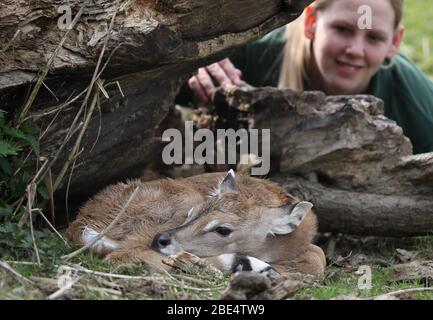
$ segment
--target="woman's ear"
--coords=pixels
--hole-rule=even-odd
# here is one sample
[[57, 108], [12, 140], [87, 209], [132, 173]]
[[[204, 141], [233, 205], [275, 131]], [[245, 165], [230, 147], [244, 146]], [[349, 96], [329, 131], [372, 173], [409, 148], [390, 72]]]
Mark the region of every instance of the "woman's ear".
[[304, 33], [305, 37], [311, 40], [313, 40], [315, 36], [317, 17], [317, 12], [315, 6], [311, 5], [309, 5], [304, 11], [305, 18], [304, 19]]
[[399, 25], [393, 35], [392, 40], [391, 46], [389, 49], [386, 57], [391, 59], [392, 58], [398, 53], [401, 42], [403, 38], [404, 32], [404, 27], [403, 25]]

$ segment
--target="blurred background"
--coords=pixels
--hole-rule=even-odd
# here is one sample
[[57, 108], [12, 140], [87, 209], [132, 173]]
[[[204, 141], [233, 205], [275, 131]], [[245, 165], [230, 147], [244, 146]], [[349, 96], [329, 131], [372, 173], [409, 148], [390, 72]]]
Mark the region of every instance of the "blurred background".
[[433, 22], [433, 1], [419, 0], [405, 0], [404, 5], [403, 22], [405, 26], [405, 31], [404, 42], [401, 49], [403, 53], [407, 54], [410, 58], [414, 60], [418, 67], [428, 75], [433, 81]]

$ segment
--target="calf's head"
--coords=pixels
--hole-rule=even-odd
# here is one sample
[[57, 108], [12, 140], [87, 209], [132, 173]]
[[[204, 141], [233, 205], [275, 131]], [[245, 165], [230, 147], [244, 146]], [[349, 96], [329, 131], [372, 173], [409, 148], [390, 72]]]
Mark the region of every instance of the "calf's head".
[[201, 257], [215, 256], [226, 253], [244, 253], [254, 256], [263, 246], [270, 237], [286, 235], [296, 230], [313, 205], [309, 202], [303, 201], [272, 208], [261, 205], [252, 197], [248, 198], [240, 192], [234, 173], [230, 171], [216, 187], [215, 191], [206, 202], [199, 207], [191, 209], [185, 222], [176, 228], [157, 234], [152, 242], [152, 249], [166, 255], [170, 255], [186, 251]]

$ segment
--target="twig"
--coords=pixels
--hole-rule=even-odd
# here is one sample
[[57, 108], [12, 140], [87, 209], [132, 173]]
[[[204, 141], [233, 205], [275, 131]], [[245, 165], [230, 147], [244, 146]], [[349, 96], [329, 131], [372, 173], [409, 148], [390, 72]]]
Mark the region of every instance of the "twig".
[[[84, 289], [84, 291], [90, 290], [94, 290], [103, 293], [115, 295], [121, 295], [122, 293], [123, 292], [117, 290], [104, 288], [100, 288], [83, 284], [77, 283], [80, 278], [75, 278], [77, 279], [72, 280], [72, 282], [62, 287], [58, 290], [46, 298], [51, 300], [56, 299], [62, 296], [74, 286], [76, 288]], [[57, 285], [57, 280], [49, 278], [40, 277], [34, 276], [30, 277], [35, 281], [43, 282], [49, 284], [50, 286], [55, 285]]]
[[[84, 272], [89, 274], [101, 276], [126, 280], [151, 280], [155, 281], [159, 278], [152, 276], [147, 277], [141, 276], [131, 276], [119, 274], [114, 274], [95, 271], [90, 270], [82, 267], [80, 266], [76, 266], [75, 268], [68, 266], [64, 266], [65, 269], [69, 269]], [[182, 284], [179, 280], [175, 278], [171, 275], [167, 273], [172, 280], [179, 282], [179, 284], [170, 283], [165, 285], [169, 286], [173, 286], [186, 289], [198, 291], [212, 291], [216, 289], [203, 288], [189, 287]]]
[[74, 270], [77, 271], [82, 272], [93, 275], [100, 276], [104, 277], [121, 279], [128, 280], [155, 280], [154, 276], [150, 277], [142, 276], [132, 276], [124, 275], [120, 274], [108, 273], [97, 271], [90, 270], [80, 266], [71, 267], [69, 266], [62, 266], [66, 269]]
[[21, 170], [28, 159], [28, 158], [32, 155], [33, 151], [34, 150], [29, 151], [23, 161], [23, 164], [17, 168], [17, 170], [13, 173], [13, 177], [15, 177]]
[[125, 97], [119, 82], [120, 81], [116, 81], [116, 83], [121, 94], [122, 98], [124, 98]]
[[56, 100], [58, 102], [60, 101], [53, 91], [44, 83], [46, 82], [42, 82], [43, 86], [49, 91]]
[[96, 82], [96, 83], [100, 90], [102, 92], [106, 99], [110, 99], [110, 97], [108, 93], [105, 89], [103, 85], [103, 83], [99, 78]]
[[5, 47], [0, 50], [0, 54], [2, 54], [7, 51], [12, 44], [18, 36], [20, 34], [21, 30], [22, 29], [17, 29], [13, 37], [12, 38]]
[[74, 160], [70, 172], [67, 185], [66, 187], [65, 198], [65, 208], [66, 214], [67, 224], [68, 226], [70, 222], [69, 215], [69, 208], [68, 204], [69, 194], [69, 190], [72, 178], [76, 163], [76, 159], [77, 160], [79, 155], [81, 154], [84, 149], [81, 149], [81, 151], [77, 153], [77, 154], [74, 158]]
[[47, 166], [48, 165], [48, 161], [45, 161], [41, 167], [38, 171], [35, 176], [32, 180], [32, 182], [36, 184], [37, 185], [38, 185], [37, 181], [41, 176], [43, 172]]
[[43, 213], [41, 209], [37, 208], [36, 208], [32, 210], [35, 211], [36, 211], [40, 214], [50, 227], [59, 237], [69, 248], [70, 246], [69, 244], [64, 238], [56, 229], [50, 222]]
[[60, 289], [56, 291], [46, 298], [49, 300], [51, 300], [56, 299], [62, 296], [69, 291], [72, 287], [79, 279], [78, 277], [74, 279], [69, 283], [68, 283], [60, 288]]
[[53, 189], [56, 190], [64, 176], [71, 163], [76, 157], [75, 157], [80, 147], [82, 139], [87, 128], [89, 124], [94, 110], [97, 103], [98, 99], [99, 92], [95, 91], [90, 108], [79, 134], [71, 151], [56, 179], [53, 186]]
[[[63, 150], [72, 135], [71, 133], [75, 130], [75, 126], [89, 99], [95, 83], [101, 74], [103, 70], [100, 72], [99, 71], [106, 48], [117, 13], [119, 5], [119, 1], [117, 0], [116, 9], [111, 20], [109, 28], [102, 48], [90, 83], [87, 90], [86, 95], [67, 133], [63, 143], [59, 148], [50, 163], [49, 168], [51, 168]], [[57, 178], [54, 184], [54, 190], [56, 190], [61, 181]], [[103, 69], [109, 62], [107, 61]], [[110, 54], [109, 59], [112, 58]]]
[[81, 248], [73, 252], [72, 253], [61, 257], [62, 259], [66, 260], [71, 258], [86, 250], [92, 246], [103, 237], [107, 233], [111, 230], [114, 226], [124, 214], [132, 201], [134, 200], [138, 193], [140, 187], [136, 187], [133, 193], [130, 197], [125, 205], [113, 221], [97, 236], [91, 241], [87, 244]]
[[[38, 139], [39, 143], [45, 135], [49, 130], [53, 124], [56, 120], [62, 110], [60, 109], [59, 109], [48, 124], [47, 126], [41, 134], [39, 135]], [[36, 119], [38, 118], [34, 118], [34, 121], [38, 120]]]
[[14, 275], [20, 283], [24, 285], [26, 284], [30, 285], [34, 285], [34, 283], [30, 280], [20, 274], [11, 267], [7, 262], [0, 260], [0, 267], [1, 267]]
[[35, 237], [34, 234], [33, 222], [32, 215], [32, 204], [33, 204], [37, 186], [34, 182], [31, 182], [27, 187], [27, 196], [28, 200], [27, 205], [27, 210], [29, 217], [30, 228], [33, 245], [35, 251], [37, 262], [37, 263], [40, 267], [41, 263]]
[[206, 292], [214, 291], [216, 290], [225, 288], [225, 286], [218, 286], [211, 288], [200, 288], [187, 286], [182, 284], [168, 283], [166, 285], [188, 290]]
[[[38, 171], [35, 176], [31, 182], [27, 187], [27, 189], [30, 185], [35, 184], [37, 187], [38, 183], [36, 182], [39, 177], [41, 173], [45, 168], [47, 166], [48, 162], [45, 162]], [[27, 210], [26, 209], [20, 220], [17, 225], [21, 227], [25, 222], [27, 218], [27, 215], [31, 212]], [[33, 199], [30, 205], [31, 207], [33, 204]]]
[[[74, 128], [87, 102], [87, 99], [84, 100], [73, 121], [68, 132], [67, 133], [65, 138], [62, 144], [58, 149], [52, 160], [51, 160], [47, 170], [50, 169], [57, 160], [66, 145], [69, 140], [73, 135], [78, 128]], [[126, 43], [119, 43], [113, 50], [110, 54], [101, 70], [99, 72], [96, 77], [99, 78], [106, 68], [109, 62], [114, 54], [121, 46]], [[58, 113], [60, 113], [61, 109], [67, 105], [72, 103], [76, 100], [83, 94], [89, 90], [90, 84], [86, 89], [81, 92], [78, 96], [74, 98], [66, 104], [62, 106], [58, 107]], [[45, 177], [47, 171], [41, 176]], [[43, 133], [45, 134], [48, 129]], [[40, 181], [37, 181], [38, 185]]]
[[27, 113], [34, 101], [46, 76], [48, 73], [54, 60], [57, 56], [60, 49], [61, 49], [69, 34], [81, 17], [87, 4], [88, 3], [84, 3], [71, 23], [71, 25], [66, 32], [62, 38], [60, 42], [51, 56], [47, 64], [41, 72], [33, 89], [30, 96], [27, 100], [19, 117], [18, 124], [19, 125], [21, 124]]
[[158, 266], [157, 269], [163, 272], [171, 279], [175, 281], [180, 281], [178, 280], [171, 275], [168, 271], [163, 268]]
[[52, 180], [52, 176], [51, 169], [48, 170], [48, 174], [45, 178], [44, 181], [47, 188], [48, 194], [49, 192], [50, 202], [51, 220], [54, 226], [56, 224], [55, 215], [54, 197]]
[[[54, 112], [59, 111], [68, 106], [76, 101], [85, 93], [86, 93], [89, 88], [89, 86], [88, 86], [72, 99], [61, 104], [40, 112], [36, 113], [30, 115], [23, 120], [26, 120], [32, 118], [36, 120], [40, 118], [41, 117], [46, 116]], [[121, 46], [126, 44], [127, 43], [123, 42], [117, 45], [111, 52], [103, 66], [95, 78], [99, 78], [108, 66], [108, 65], [111, 60], [111, 59], [116, 52]], [[122, 97], [124, 97], [123, 91], [121, 91]]]
[[[87, 88], [83, 90], [79, 93], [79, 94], [70, 100], [69, 100], [72, 95], [67, 98], [67, 100], [59, 105], [54, 106], [50, 108], [48, 108], [40, 112], [36, 112], [31, 114], [23, 120], [34, 119], [32, 120], [37, 120], [42, 117], [50, 115], [52, 113], [61, 111], [64, 108], [70, 105], [79, 99], [87, 90]], [[47, 130], [46, 128], [45, 133], [41, 135], [41, 137], [44, 135]], [[50, 127], [49, 125], [48, 128]]]
[[[99, 70], [107, 46], [114, 23], [117, 13], [119, 6], [119, 1], [117, 1], [114, 13], [110, 22], [109, 28], [108, 29], [106, 38], [104, 39], [104, 43], [101, 50], [97, 63], [94, 74], [93, 75], [87, 91], [86, 95], [82, 104], [82, 107], [85, 105], [90, 97], [90, 95], [95, 83], [100, 76]], [[71, 129], [75, 125], [74, 123], [71, 125]], [[69, 139], [68, 135], [66, 138]], [[81, 111], [83, 109], [81, 108], [80, 108]]]
[[352, 256], [352, 251], [350, 251], [348, 255], [344, 257], [343, 257], [339, 260], [331, 261], [328, 265], [328, 267], [336, 265], [341, 264]]
[[92, 152], [98, 141], [101, 133], [102, 127], [102, 114], [101, 109], [100, 100], [98, 100], [97, 107], [99, 118], [99, 123], [97, 135], [93, 144], [91, 148], [90, 147], [90, 152]]
[[34, 265], [34, 262], [26, 261], [15, 261], [9, 260], [4, 262], [7, 262], [5, 263], [11, 264], [26, 265]]
[[12, 220], [18, 212], [24, 200], [24, 196], [22, 196], [17, 203], [16, 207], [12, 215]]
[[426, 287], [422, 288], [415, 288], [403, 289], [391, 292], [373, 297], [370, 299], [377, 300], [385, 300], [390, 297], [399, 295], [407, 293], [418, 292], [429, 291], [433, 291], [433, 288], [431, 287]]

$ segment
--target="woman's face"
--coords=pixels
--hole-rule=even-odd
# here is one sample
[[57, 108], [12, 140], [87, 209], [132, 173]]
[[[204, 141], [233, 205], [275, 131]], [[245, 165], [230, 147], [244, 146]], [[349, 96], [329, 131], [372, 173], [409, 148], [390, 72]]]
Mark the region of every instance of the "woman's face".
[[[314, 9], [306, 13], [305, 35], [313, 41], [313, 59], [310, 71], [310, 77], [315, 86], [329, 94], [356, 94], [363, 93], [367, 88], [370, 80], [380, 67], [386, 57], [390, 58], [396, 54], [403, 34], [403, 26], [395, 30], [394, 25], [395, 13], [389, 1], [365, 0], [333, 0], [325, 10], [316, 13]], [[365, 28], [365, 11], [359, 11], [361, 6], [371, 7], [371, 28]]]

